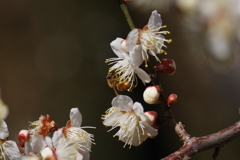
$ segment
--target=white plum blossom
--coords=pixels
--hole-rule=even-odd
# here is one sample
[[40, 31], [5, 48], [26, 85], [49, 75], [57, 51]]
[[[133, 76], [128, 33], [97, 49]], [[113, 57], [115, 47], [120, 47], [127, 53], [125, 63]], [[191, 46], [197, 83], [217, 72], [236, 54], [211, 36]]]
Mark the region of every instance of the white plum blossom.
[[34, 152], [35, 153], [39, 153], [41, 149], [42, 150], [45, 145], [46, 147], [46, 142], [45, 137], [49, 135], [52, 132], [57, 130], [57, 124], [52, 120], [50, 115], [46, 115], [46, 116], [41, 115], [39, 118], [39, 120], [32, 122], [29, 124], [30, 128], [29, 130], [31, 137], [31, 144], [30, 142], [31, 147]]
[[[142, 64], [143, 60], [141, 56], [141, 46], [137, 45], [136, 44], [137, 38], [136, 33], [138, 33], [137, 29], [134, 29], [132, 33], [132, 38], [130, 39], [125, 40], [121, 38], [118, 38], [111, 42], [110, 46], [111, 46], [114, 53], [119, 57], [117, 58], [113, 58], [107, 59], [107, 62], [109, 62], [109, 64], [114, 64], [111, 68], [110, 66], [109, 72], [114, 72], [114, 73], [118, 78], [118, 84], [123, 84], [121, 83], [129, 84], [128, 90], [131, 90], [134, 86], [134, 82], [138, 81], [137, 80], [136, 75], [140, 78], [143, 83], [143, 84], [148, 83], [152, 80], [150, 78], [149, 76], [145, 71], [138, 67]], [[126, 43], [124, 42], [127, 41]]]
[[1, 120], [0, 127], [0, 159], [7, 160], [12, 160], [19, 159], [21, 156], [21, 154], [17, 145], [15, 142], [16, 141], [10, 140], [8, 139], [9, 135], [9, 133], [7, 125], [5, 121]]
[[90, 159], [90, 155], [89, 151], [91, 151], [91, 147], [94, 135], [90, 134], [81, 128], [96, 128], [94, 127], [81, 127], [82, 120], [82, 116], [78, 108], [72, 108], [70, 112], [70, 120], [67, 122], [66, 127], [64, 127], [60, 129], [57, 131], [55, 131], [52, 140], [53, 146], [63, 146], [59, 143], [62, 143], [62, 141], [66, 141], [67, 142], [71, 145], [75, 145], [75, 151], [73, 147], [73, 149], [75, 152], [76, 160], [88, 160]]
[[125, 142], [124, 148], [127, 145], [133, 146], [137, 146], [139, 145], [149, 137], [153, 138], [154, 137], [158, 135], [157, 129], [153, 128], [148, 122], [151, 122], [148, 118], [144, 113], [144, 112], [143, 108], [141, 104], [137, 102], [133, 103], [132, 99], [130, 97], [123, 95], [119, 95], [113, 99], [112, 102], [112, 107], [110, 108], [106, 111], [106, 115], [103, 115], [102, 119], [104, 120], [103, 123], [106, 126], [112, 126], [112, 128], [108, 131], [110, 131], [116, 128], [116, 127], [120, 127], [119, 131], [113, 136], [118, 136], [121, 141]]
[[[148, 23], [139, 33], [139, 38], [138, 43], [141, 45], [142, 49], [142, 57], [145, 61], [149, 58], [148, 54], [155, 56], [156, 60], [160, 62], [159, 57], [158, 59], [157, 54], [163, 53], [167, 54], [166, 53], [162, 48], [167, 46], [163, 43], [166, 42], [170, 43], [173, 40], [168, 40], [161, 34], [168, 34], [171, 32], [167, 31], [160, 31], [161, 28], [165, 28], [167, 26], [162, 26], [162, 22], [160, 14], [158, 14], [156, 10], [154, 11], [153, 11], [149, 19]], [[133, 39], [135, 39], [135, 34], [131, 33], [135, 31], [132, 31], [129, 33], [128, 40]]]
[[[53, 143], [52, 139], [50, 137], [46, 137], [46, 142], [47, 146], [46, 146], [42, 149], [40, 153], [43, 160], [50, 160], [48, 159], [55, 160], [64, 160], [68, 159], [71, 160], [75, 160], [77, 156], [77, 146], [75, 141], [70, 141], [63, 138], [59, 138], [57, 143]], [[53, 145], [54, 144], [56, 145]]]

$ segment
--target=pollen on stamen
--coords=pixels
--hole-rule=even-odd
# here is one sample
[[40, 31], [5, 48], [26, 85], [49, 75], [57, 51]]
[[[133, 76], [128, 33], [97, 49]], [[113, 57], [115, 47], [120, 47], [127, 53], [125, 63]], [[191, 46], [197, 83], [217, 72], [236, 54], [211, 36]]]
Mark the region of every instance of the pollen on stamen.
[[165, 31], [163, 34], [166, 35], [171, 33], [169, 31]]

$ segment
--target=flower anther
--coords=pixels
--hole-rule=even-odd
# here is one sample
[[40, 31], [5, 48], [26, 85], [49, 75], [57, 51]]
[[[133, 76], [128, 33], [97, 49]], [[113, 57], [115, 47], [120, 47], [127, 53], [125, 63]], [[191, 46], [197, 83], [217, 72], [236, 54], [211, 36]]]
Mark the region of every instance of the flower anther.
[[31, 135], [35, 133], [36, 132], [40, 135], [44, 136], [44, 137], [49, 135], [52, 131], [53, 132], [57, 130], [57, 124], [51, 119], [50, 115], [45, 116], [41, 115], [37, 121], [31, 122], [29, 126], [30, 126], [30, 130], [29, 130]]

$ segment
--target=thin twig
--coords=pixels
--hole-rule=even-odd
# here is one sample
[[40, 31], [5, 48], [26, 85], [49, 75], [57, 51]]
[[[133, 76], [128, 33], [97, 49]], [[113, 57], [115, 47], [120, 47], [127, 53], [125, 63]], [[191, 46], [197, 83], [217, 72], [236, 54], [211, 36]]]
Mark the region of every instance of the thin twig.
[[135, 27], [130, 15], [128, 11], [128, 9], [126, 5], [122, 0], [118, 0], [120, 7], [122, 10], [123, 14], [124, 14], [129, 26], [131, 30], [135, 29]]
[[214, 152], [213, 156], [212, 154], [213, 160], [216, 160], [217, 156], [218, 156], [220, 151], [220, 147], [216, 147], [214, 151]]

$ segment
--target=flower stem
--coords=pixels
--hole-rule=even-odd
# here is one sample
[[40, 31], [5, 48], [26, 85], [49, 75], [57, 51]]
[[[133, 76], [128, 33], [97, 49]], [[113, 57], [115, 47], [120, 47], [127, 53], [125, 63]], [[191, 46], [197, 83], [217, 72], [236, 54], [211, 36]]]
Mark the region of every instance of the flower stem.
[[129, 26], [131, 30], [135, 29], [135, 27], [130, 15], [128, 11], [128, 9], [126, 5], [123, 1], [124, 0], [118, 0], [120, 7], [122, 10], [123, 14], [124, 14]]

